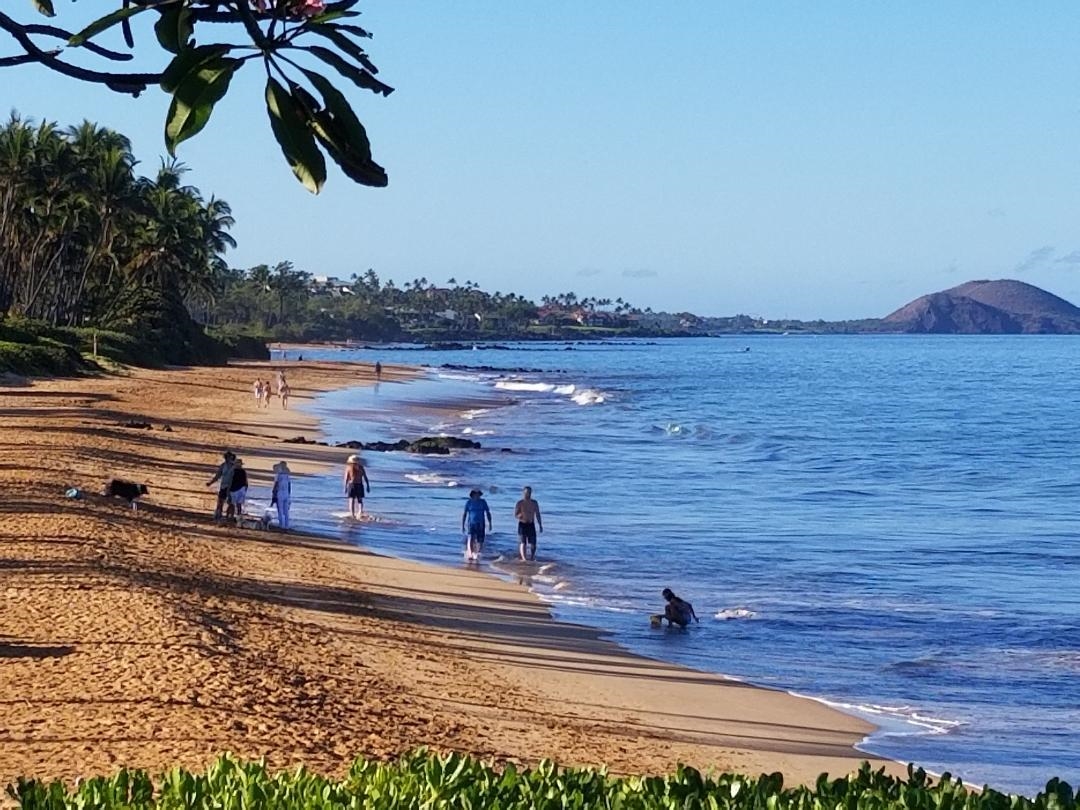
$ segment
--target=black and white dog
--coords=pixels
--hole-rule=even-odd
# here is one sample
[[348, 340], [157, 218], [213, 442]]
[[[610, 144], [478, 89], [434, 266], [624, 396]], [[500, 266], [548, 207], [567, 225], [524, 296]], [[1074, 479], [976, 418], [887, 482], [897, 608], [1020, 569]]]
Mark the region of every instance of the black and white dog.
[[142, 496], [148, 494], [148, 489], [146, 485], [119, 479], [113, 479], [106, 484], [102, 494], [106, 497], [118, 497], [127, 501], [131, 506], [133, 510], [138, 510], [138, 499]]

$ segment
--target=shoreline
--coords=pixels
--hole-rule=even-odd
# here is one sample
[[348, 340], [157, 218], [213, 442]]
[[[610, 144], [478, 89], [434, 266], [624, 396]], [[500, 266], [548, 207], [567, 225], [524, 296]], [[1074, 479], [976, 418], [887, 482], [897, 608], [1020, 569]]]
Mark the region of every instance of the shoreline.
[[[907, 769], [854, 748], [874, 726], [817, 702], [633, 655], [590, 628], [557, 622], [539, 597], [494, 575], [402, 561], [314, 535], [267, 533], [212, 525], [207, 516], [213, 500], [203, 486], [226, 440], [248, 461], [254, 485], [265, 487], [272, 462], [283, 457], [300, 475], [336, 466], [347, 449], [282, 443], [281, 439], [316, 430], [315, 417], [300, 411], [255, 411], [244, 375], [271, 372], [269, 363], [240, 363], [224, 369], [133, 371], [126, 377], [36, 382], [28, 388], [0, 387], [8, 462], [0, 467], [5, 542], [0, 548], [6, 609], [0, 616], [0, 697], [11, 705], [9, 731], [0, 733], [0, 780], [20, 775], [69, 778], [131, 767], [199, 766], [226, 749], [282, 767], [301, 763], [331, 773], [342, 772], [356, 755], [390, 757], [418, 745], [463, 751], [497, 762], [534, 762], [546, 756], [567, 764], [607, 764], [613, 772], [661, 772], [683, 762], [700, 768], [749, 772], [782, 770], [789, 782], [812, 782], [821, 771], [844, 774], [866, 759], [899, 775]], [[285, 362], [296, 402], [363, 381], [358, 364]], [[137, 514], [101, 498], [64, 501], [65, 483], [93, 491], [110, 475], [146, 480], [152, 492]], [[149, 432], [121, 425], [140, 417], [155, 425]]]

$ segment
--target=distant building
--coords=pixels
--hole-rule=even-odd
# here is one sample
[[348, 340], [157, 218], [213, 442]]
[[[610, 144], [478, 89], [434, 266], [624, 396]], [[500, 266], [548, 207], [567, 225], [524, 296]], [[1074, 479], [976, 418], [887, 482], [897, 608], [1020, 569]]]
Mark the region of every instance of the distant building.
[[336, 277], [324, 276], [313, 276], [309, 290], [312, 295], [320, 296], [319, 295], [335, 297], [339, 297], [347, 295], [354, 295], [351, 283]]

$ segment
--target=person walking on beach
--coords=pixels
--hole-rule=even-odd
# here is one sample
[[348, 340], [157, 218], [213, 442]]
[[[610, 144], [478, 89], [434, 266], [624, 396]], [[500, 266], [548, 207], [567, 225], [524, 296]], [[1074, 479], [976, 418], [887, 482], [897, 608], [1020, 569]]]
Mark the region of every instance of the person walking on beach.
[[382, 367], [380, 361], [376, 361], [374, 368], [376, 380], [381, 382], [382, 374]]
[[273, 391], [270, 380], [265, 380], [263, 383], [264, 407], [269, 409], [270, 405], [270, 401], [273, 394]]
[[282, 409], [288, 409], [288, 401], [291, 390], [287, 383], [283, 383], [279, 390], [279, 395], [281, 399]]
[[677, 624], [684, 630], [691, 620], [700, 622], [691, 604], [675, 595], [670, 588], [665, 588], [661, 593], [666, 602], [664, 616], [668, 621], [670, 627]]
[[287, 385], [285, 377], [284, 370], [278, 369], [276, 373], [276, 386], [278, 395], [280, 396], [282, 391]]
[[241, 524], [245, 500], [248, 487], [248, 478], [241, 459], [236, 458], [229, 490], [229, 499], [231, 508], [235, 510], [235, 517], [238, 525]]
[[542, 521], [539, 503], [532, 498], [532, 489], [529, 485], [523, 488], [523, 497], [515, 505], [515, 517], [518, 522], [519, 552], [521, 560], [535, 561], [537, 539], [537, 531], [543, 532]]
[[290, 527], [289, 522], [289, 514], [291, 502], [291, 488], [290, 471], [286, 461], [279, 461], [273, 468], [275, 475], [273, 486], [271, 505], [276, 507], [279, 527], [282, 531], [288, 531]]
[[465, 504], [462, 519], [462, 530], [466, 535], [465, 557], [467, 561], [478, 561], [485, 541], [485, 518], [486, 516], [488, 532], [492, 527], [492, 516], [488, 505], [479, 489], [472, 489]]
[[233, 510], [232, 505], [229, 501], [229, 494], [234, 472], [236, 457], [231, 451], [225, 451], [223, 455], [223, 463], [219, 465], [213, 477], [207, 482], [206, 487], [218, 482], [219, 486], [214, 516], [214, 520], [221, 520], [223, 506], [227, 506], [226, 517], [232, 517]]
[[350, 516], [354, 518], [363, 517], [363, 501], [365, 493], [365, 484], [370, 494], [370, 484], [364, 467], [357, 455], [350, 455], [347, 460], [344, 477], [345, 493], [347, 497]]

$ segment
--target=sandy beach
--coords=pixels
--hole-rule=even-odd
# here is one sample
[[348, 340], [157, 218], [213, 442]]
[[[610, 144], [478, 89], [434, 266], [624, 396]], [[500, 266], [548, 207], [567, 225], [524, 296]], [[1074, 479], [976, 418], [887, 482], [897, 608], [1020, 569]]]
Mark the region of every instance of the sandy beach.
[[[272, 464], [284, 458], [297, 475], [338, 466], [351, 451], [281, 441], [299, 435], [317, 439], [318, 425], [299, 410], [256, 409], [250, 387], [255, 376], [272, 377], [269, 364], [240, 363], [224, 368], [128, 372], [119, 376], [32, 382], [0, 381], [0, 699], [0, 783], [21, 775], [68, 779], [133, 766], [155, 771], [176, 765], [199, 768], [223, 751], [266, 759], [273, 768], [303, 764], [340, 775], [355, 756], [389, 757], [421, 745], [523, 764], [550, 757], [565, 765], [606, 765], [614, 772], [663, 772], [682, 762], [705, 770], [782, 771], [789, 782], [812, 781], [822, 772], [847, 773], [868, 757], [852, 748], [872, 727], [818, 703], [631, 655], [588, 628], [553, 622], [545, 605], [522, 587], [478, 572], [429, 566], [382, 557], [326, 538], [250, 530], [212, 523], [214, 491], [207, 483], [226, 446], [241, 455], [256, 486], [269, 484]], [[287, 364], [294, 409], [327, 389], [372, 382], [371, 369], [354, 364]], [[146, 483], [151, 491], [138, 512], [99, 496], [65, 499], [69, 486], [96, 493], [112, 476]], [[383, 380], [407, 380], [409, 370], [387, 368]], [[900, 764], [879, 762], [895, 774], [905, 772]]]

